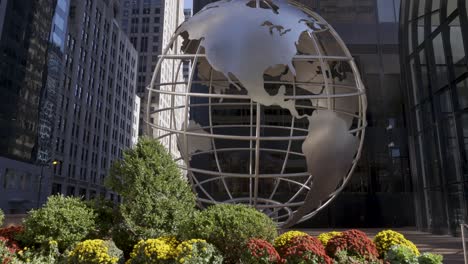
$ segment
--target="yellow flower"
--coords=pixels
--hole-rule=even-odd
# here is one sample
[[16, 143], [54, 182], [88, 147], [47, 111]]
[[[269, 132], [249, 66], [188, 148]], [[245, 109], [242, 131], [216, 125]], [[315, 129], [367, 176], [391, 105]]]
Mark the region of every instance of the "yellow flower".
[[380, 232], [374, 237], [374, 242], [381, 257], [383, 257], [393, 245], [402, 245], [408, 247], [412, 252], [418, 256], [420, 255], [420, 253], [416, 246], [410, 241], [405, 238], [403, 234], [390, 230], [385, 230]]
[[176, 248], [179, 243], [174, 237], [159, 237], [161, 238], [144, 240], [139, 241], [130, 254], [131, 258], [129, 262], [130, 264], [134, 260], [140, 262], [140, 261], [144, 262], [159, 263], [167, 260], [174, 259], [176, 255]]
[[109, 250], [104, 241], [96, 239], [97, 240], [88, 240], [78, 243], [74, 249], [69, 253], [69, 257], [73, 260], [74, 263], [89, 263], [110, 264], [114, 264], [118, 262], [118, 258], [110, 256], [108, 252]]
[[342, 234], [341, 232], [332, 231], [332, 232], [323, 233], [321, 234], [317, 237], [319, 241], [324, 245], [322, 246], [326, 246], [329, 240], [333, 238]]
[[290, 240], [294, 238], [294, 237], [303, 236], [307, 236], [308, 234], [303, 232], [297, 231], [289, 231], [285, 233], [284, 233], [276, 238], [274, 242], [274, 246], [275, 248], [279, 248], [284, 246], [288, 244]]

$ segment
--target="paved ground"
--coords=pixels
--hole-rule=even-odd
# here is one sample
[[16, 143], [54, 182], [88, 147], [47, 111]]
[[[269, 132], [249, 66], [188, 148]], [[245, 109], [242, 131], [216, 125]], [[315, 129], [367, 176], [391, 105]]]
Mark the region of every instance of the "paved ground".
[[[463, 248], [462, 241], [460, 237], [434, 235], [427, 233], [419, 232], [414, 229], [408, 228], [404, 228], [402, 229], [391, 229], [400, 232], [404, 234], [406, 238], [410, 240], [417, 245], [421, 252], [431, 252], [440, 254], [444, 255], [444, 263], [451, 264], [464, 264], [463, 253]], [[303, 231], [315, 236], [321, 233], [331, 231], [326, 229], [307, 229]], [[365, 232], [371, 237], [375, 236], [377, 232], [381, 231], [381, 229], [359, 229]], [[341, 231], [338, 229], [333, 229], [336, 231]]]

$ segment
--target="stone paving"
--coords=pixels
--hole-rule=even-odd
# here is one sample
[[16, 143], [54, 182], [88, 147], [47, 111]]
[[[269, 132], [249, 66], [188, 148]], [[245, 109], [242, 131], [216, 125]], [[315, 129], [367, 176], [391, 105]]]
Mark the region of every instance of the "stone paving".
[[[435, 235], [417, 231], [411, 228], [404, 228], [398, 229], [392, 228], [392, 230], [397, 231], [405, 235], [405, 237], [417, 245], [421, 252], [431, 252], [441, 254], [444, 256], [444, 263], [451, 264], [464, 264], [462, 239], [460, 237], [456, 237], [441, 235]], [[346, 229], [304, 229], [303, 231], [315, 236], [319, 235], [320, 233], [332, 231], [342, 231]], [[358, 229], [367, 233], [372, 239], [381, 229]]]

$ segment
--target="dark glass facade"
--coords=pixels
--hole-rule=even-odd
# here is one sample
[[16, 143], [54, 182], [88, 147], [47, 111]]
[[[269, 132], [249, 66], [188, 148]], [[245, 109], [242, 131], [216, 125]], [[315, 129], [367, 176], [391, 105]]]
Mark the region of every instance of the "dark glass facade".
[[402, 0], [400, 32], [402, 69], [404, 79], [410, 148], [417, 214], [417, 224], [419, 228], [437, 233], [459, 234], [459, 224], [467, 221], [468, 181], [468, 163], [467, 159], [468, 141], [468, 22], [467, 0]]
[[39, 119], [39, 129], [37, 147], [37, 161], [41, 164], [47, 164], [51, 162], [53, 150], [53, 133], [56, 114], [56, 105], [58, 98], [57, 94], [60, 88], [60, 83], [63, 72], [63, 64], [66, 34], [67, 30], [68, 13], [69, 7], [69, 0], [58, 0], [53, 18], [51, 31], [49, 38], [49, 44], [47, 56], [47, 74], [44, 81], [45, 81], [44, 87], [41, 92]]
[[6, 213], [23, 213], [38, 205], [38, 201], [44, 201], [48, 192], [52, 147], [52, 140], [56, 111], [57, 92], [60, 88], [60, 81], [62, 73], [62, 67], [64, 42], [66, 34], [69, 0], [1, 0], [0, 5], [0, 88], [2, 95], [0, 102], [0, 206]]
[[2, 95], [0, 99], [0, 156], [28, 162], [34, 162], [36, 158], [36, 152], [39, 127], [39, 113], [44, 74], [46, 69], [48, 41], [55, 4], [54, 0], [37, 0], [33, 1], [21, 0], [10, 0], [2, 5], [4, 9], [2, 20], [3, 24], [0, 42], [0, 90]]
[[332, 25], [345, 42], [357, 63], [367, 90], [368, 102], [368, 124], [362, 157], [350, 182], [344, 192], [337, 197], [336, 201], [315, 218], [309, 225], [332, 226], [340, 226], [393, 227], [414, 225], [414, 205], [412, 197], [412, 185], [410, 173], [408, 147], [402, 90], [400, 83], [399, 39], [398, 32], [400, 0], [370, 0], [358, 1], [324, 0], [309, 1], [301, 0], [300, 2], [312, 8], [328, 22]]
[[[414, 207], [409, 162], [408, 146], [403, 101], [402, 89], [400, 83], [399, 38], [398, 33], [400, 0], [373, 0], [353, 1], [331, 0], [302, 0], [297, 1], [313, 9], [334, 27], [347, 45], [356, 60], [366, 87], [369, 104], [368, 115], [368, 125], [363, 153], [358, 166], [350, 182], [344, 192], [339, 195], [332, 204], [304, 225], [318, 227], [359, 227], [386, 226], [391, 227], [415, 225]], [[194, 12], [196, 12], [208, 2], [194, 0]]]

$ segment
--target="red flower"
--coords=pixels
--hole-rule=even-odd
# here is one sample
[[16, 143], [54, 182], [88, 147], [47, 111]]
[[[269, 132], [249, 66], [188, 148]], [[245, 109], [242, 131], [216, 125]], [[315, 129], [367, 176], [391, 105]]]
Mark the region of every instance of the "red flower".
[[346, 250], [351, 256], [362, 257], [370, 261], [378, 259], [379, 254], [375, 245], [367, 236], [364, 232], [357, 230], [349, 230], [344, 232], [340, 235], [330, 239], [326, 247], [326, 251], [330, 257], [334, 257], [339, 251]]
[[21, 226], [10, 226], [12, 227], [2, 228], [0, 230], [0, 236], [12, 241], [18, 242], [18, 240], [16, 238], [17, 235], [23, 232], [24, 232], [24, 228]]
[[319, 240], [311, 236], [307, 235], [308, 236], [301, 236], [295, 237], [290, 240], [288, 244], [278, 249], [281, 256], [287, 263], [295, 263], [303, 261], [307, 261], [304, 263], [315, 263], [314, 260], [318, 261], [323, 264], [331, 264], [332, 260], [328, 257], [322, 244]]
[[20, 248], [18, 244], [16, 242], [0, 236], [0, 242], [3, 242], [10, 252], [10, 253], [15, 254], [18, 250], [19, 252]]
[[278, 263], [282, 263], [279, 255], [275, 248], [268, 242], [264, 240], [260, 239], [252, 238], [247, 242], [246, 247], [247, 249], [242, 258], [247, 263], [257, 263], [261, 264]]

